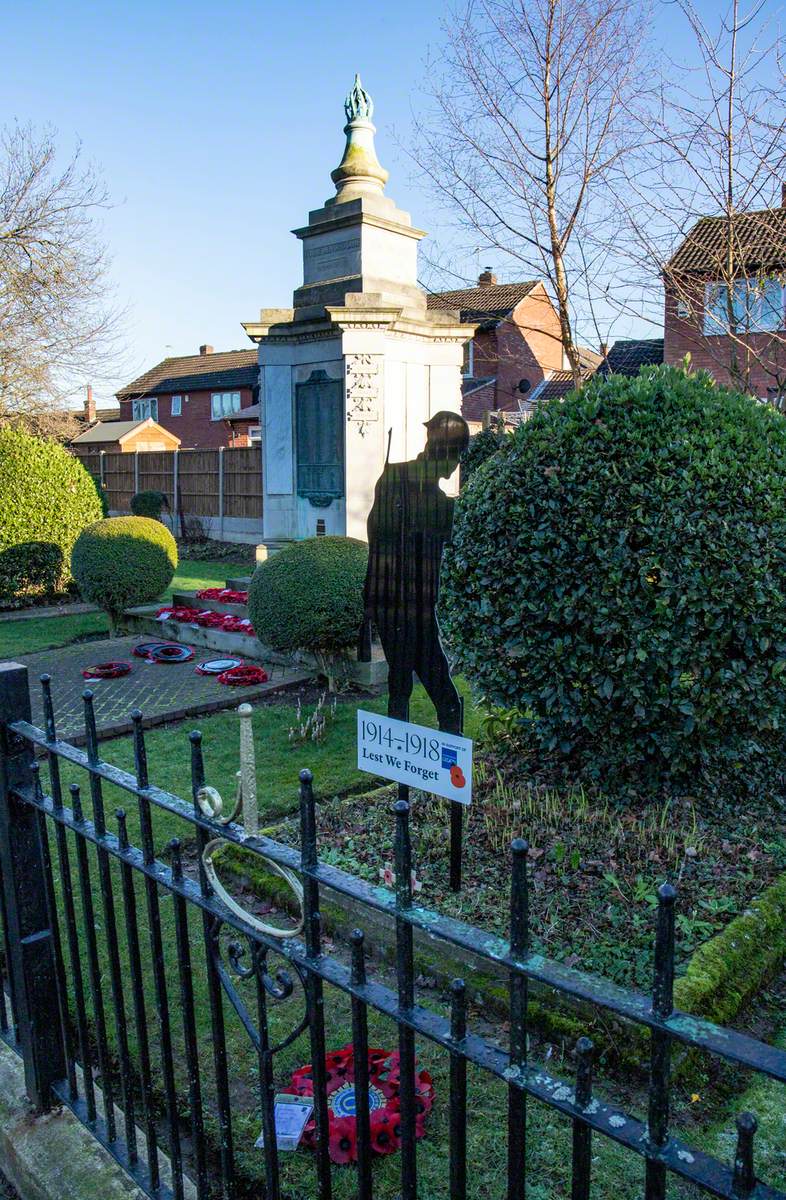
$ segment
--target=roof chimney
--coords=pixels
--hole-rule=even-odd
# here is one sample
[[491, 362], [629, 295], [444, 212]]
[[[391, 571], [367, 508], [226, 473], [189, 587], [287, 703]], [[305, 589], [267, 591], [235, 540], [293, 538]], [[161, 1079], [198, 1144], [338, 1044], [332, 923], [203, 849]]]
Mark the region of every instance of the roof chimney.
[[480, 287], [492, 286], [497, 284], [497, 276], [492, 272], [490, 267], [486, 267], [477, 280]]
[[786, 208], [786, 182], [782, 182], [781, 189], [781, 207]]
[[84, 416], [85, 420], [89, 425], [96, 421], [96, 408], [93, 394], [92, 385], [87, 383], [86, 396], [84, 408]]
[[200, 356], [208, 355], [214, 353], [214, 347], [209, 344], [202, 344], [199, 348], [199, 352]]
[[601, 355], [606, 358], [608, 354], [608, 343], [602, 342], [599, 347]]

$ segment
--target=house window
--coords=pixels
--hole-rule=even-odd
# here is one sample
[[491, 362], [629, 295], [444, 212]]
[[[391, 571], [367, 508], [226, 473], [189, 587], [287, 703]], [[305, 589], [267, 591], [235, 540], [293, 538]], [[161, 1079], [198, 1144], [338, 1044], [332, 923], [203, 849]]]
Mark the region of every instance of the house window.
[[462, 374], [463, 378], [472, 378], [474, 375], [474, 339], [471, 339], [463, 345], [463, 355]]
[[154, 421], [158, 421], [158, 400], [155, 396], [154, 398], [138, 399], [132, 401], [132, 419], [135, 421], [141, 421], [151, 417]]
[[241, 410], [241, 401], [240, 392], [221, 392], [211, 394], [211, 418], [214, 420], [220, 420]]
[[717, 336], [731, 332], [740, 333], [768, 332], [782, 329], [784, 322], [784, 287], [780, 278], [759, 279], [755, 277], [744, 277], [734, 281], [732, 293], [732, 322], [729, 321], [727, 285], [722, 283], [707, 283], [705, 291], [705, 302], [703, 330], [705, 334]]
[[171, 403], [170, 414], [172, 417], [181, 416], [182, 412], [182, 405], [183, 395], [173, 395], [171, 398]]
[[343, 496], [344, 489], [343, 385], [341, 381], [328, 379], [324, 371], [314, 371], [309, 381], [296, 385], [297, 490], [298, 495], [318, 500]]
[[248, 429], [248, 433], [249, 441], [253, 444], [257, 444], [261, 442], [261, 426], [250, 426]]

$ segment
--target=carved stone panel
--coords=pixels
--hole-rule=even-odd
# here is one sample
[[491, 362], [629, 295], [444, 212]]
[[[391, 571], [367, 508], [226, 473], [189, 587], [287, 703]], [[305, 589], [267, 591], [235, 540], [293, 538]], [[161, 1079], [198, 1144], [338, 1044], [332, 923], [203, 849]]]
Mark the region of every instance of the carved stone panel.
[[379, 421], [382, 398], [382, 373], [383, 355], [361, 354], [346, 355], [346, 399], [347, 421], [357, 426], [359, 434], [363, 437], [369, 423]]

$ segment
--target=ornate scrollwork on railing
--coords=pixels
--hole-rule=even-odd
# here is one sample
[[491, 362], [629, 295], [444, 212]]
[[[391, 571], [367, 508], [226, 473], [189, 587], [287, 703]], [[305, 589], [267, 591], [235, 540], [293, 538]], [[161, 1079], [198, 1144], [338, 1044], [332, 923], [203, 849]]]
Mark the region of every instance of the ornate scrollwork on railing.
[[[220, 916], [212, 916], [210, 926], [209, 953], [223, 989], [257, 1052], [262, 1055], [272, 1055], [291, 1044], [309, 1026], [305, 1000], [305, 978], [300, 968], [287, 960], [287, 965], [271, 971], [268, 962], [269, 955], [278, 953], [270, 946], [257, 940], [252, 933], [232, 937], [224, 946], [221, 932], [228, 927]], [[216, 824], [227, 825], [241, 816], [246, 837], [257, 837], [259, 830], [251, 706], [243, 703], [238, 710], [240, 721], [240, 769], [237, 773], [237, 792], [231, 812], [225, 814], [222, 797], [215, 788], [204, 786], [196, 793], [196, 803], [203, 814]], [[267, 938], [284, 940], [298, 934], [304, 925], [303, 886], [296, 873], [253, 850], [254, 857], [288, 885], [295, 897], [300, 915], [288, 928], [270, 924], [246, 909], [226, 890], [218, 875], [214, 858], [219, 850], [234, 843], [220, 836], [209, 841], [202, 851], [202, 863], [206, 877], [214, 893], [230, 912], [241, 919], [246, 926]], [[261, 1019], [267, 997], [276, 1002], [284, 1002], [294, 995], [296, 977], [303, 987], [304, 1014], [289, 1034], [275, 1046], [269, 1045], [266, 1020]], [[243, 982], [254, 981], [257, 987], [256, 1018], [252, 1015], [235, 983], [235, 979]]]
[[[308, 1028], [308, 1012], [305, 1003], [305, 976], [299, 967], [287, 960], [287, 965], [271, 973], [268, 963], [269, 954], [277, 952], [247, 936], [248, 948], [235, 938], [226, 944], [226, 965], [223, 958], [221, 936], [222, 925], [217, 920], [211, 932], [211, 952], [216, 970], [226, 995], [236, 1012], [257, 1053], [273, 1055], [284, 1049], [297, 1039]], [[245, 982], [252, 980], [275, 1002], [284, 1002], [294, 995], [295, 987], [293, 971], [304, 991], [304, 1011], [301, 1019], [285, 1038], [273, 1045], [268, 1045], [266, 1036], [262, 1037], [255, 1021], [231, 976]], [[249, 963], [244, 962], [250, 950]]]

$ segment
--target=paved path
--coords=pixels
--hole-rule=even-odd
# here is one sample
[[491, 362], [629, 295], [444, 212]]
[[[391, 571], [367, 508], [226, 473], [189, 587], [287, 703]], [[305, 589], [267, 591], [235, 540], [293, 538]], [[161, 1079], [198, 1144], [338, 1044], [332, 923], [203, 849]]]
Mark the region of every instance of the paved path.
[[80, 615], [93, 613], [101, 611], [98, 606], [83, 602], [76, 602], [72, 604], [33, 607], [19, 610], [7, 611], [0, 613], [0, 618], [4, 621], [14, 621], [45, 618], [50, 617]]
[[[132, 656], [132, 649], [137, 643], [153, 640], [147, 635], [80, 643], [19, 657], [29, 670], [33, 723], [41, 727], [43, 719], [39, 676], [44, 673], [50, 674], [58, 735], [68, 741], [84, 743], [83, 705], [82, 694], [87, 686], [93, 691], [98, 732], [110, 737], [126, 732], [131, 728], [130, 713], [135, 707], [141, 710], [148, 726], [229, 708], [307, 679], [308, 673], [266, 664], [269, 683], [246, 688], [222, 686], [214, 677], [196, 675], [194, 664], [216, 656], [209, 651], [197, 647], [193, 661], [180, 664], [156, 664]], [[132, 673], [117, 679], [86, 682], [80, 672], [91, 665], [118, 660], [131, 662]]]

